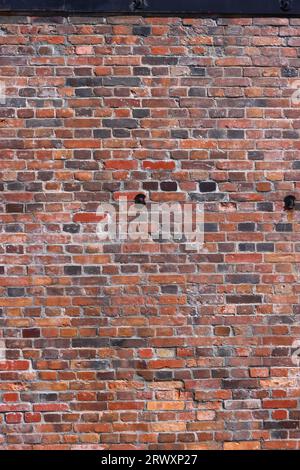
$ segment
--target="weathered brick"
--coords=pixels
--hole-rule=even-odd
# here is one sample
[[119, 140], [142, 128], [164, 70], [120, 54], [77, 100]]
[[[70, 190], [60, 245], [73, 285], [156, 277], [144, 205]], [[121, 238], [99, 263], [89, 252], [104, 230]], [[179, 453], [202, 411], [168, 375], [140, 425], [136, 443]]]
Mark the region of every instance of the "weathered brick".
[[225, 281], [229, 283], [230, 284], [257, 284], [260, 282], [260, 276], [257, 274], [227, 274], [229, 275], [225, 275]]
[[72, 347], [77, 348], [93, 348], [102, 347], [108, 345], [108, 341], [106, 339], [102, 338], [74, 338], [76, 339], [72, 339]]
[[[276, 18], [145, 16], [137, 14], [128, 16], [78, 17], [2, 16], [0, 32], [1, 78], [8, 90], [0, 105], [1, 147], [0, 183], [1, 201], [0, 262], [0, 337], [1, 449], [180, 450], [218, 450], [299, 449], [298, 368], [294, 363], [299, 337], [299, 219], [299, 114], [294, 80], [298, 77], [300, 22], [298, 18], [281, 16]], [[204, 209], [204, 241], [189, 251], [183, 236], [181, 243], [161, 237], [151, 240], [100, 240], [97, 230], [106, 217], [96, 212], [100, 203], [111, 203], [116, 210], [121, 196], [133, 204], [137, 195], [146, 195], [146, 210], [154, 203], [187, 203]], [[284, 211], [284, 197], [294, 193], [297, 200], [295, 211]]]
[[203, 67], [194, 66], [190, 66], [191, 74], [193, 76], [203, 76], [201, 77], [205, 76], [206, 72], [205, 68]]
[[26, 127], [29, 128], [51, 127], [50, 128], [60, 127], [63, 125], [63, 121], [59, 119], [30, 119], [26, 121]]
[[288, 78], [297, 77], [298, 75], [298, 70], [294, 68], [290, 67], [283, 67], [281, 70], [281, 75], [284, 77]]

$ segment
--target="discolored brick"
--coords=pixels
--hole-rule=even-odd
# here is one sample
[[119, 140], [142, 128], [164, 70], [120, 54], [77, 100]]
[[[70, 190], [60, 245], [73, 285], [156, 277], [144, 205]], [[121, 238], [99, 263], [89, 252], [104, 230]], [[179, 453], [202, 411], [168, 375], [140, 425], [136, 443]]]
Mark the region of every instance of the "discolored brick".
[[[299, 143], [297, 87], [300, 23], [292, 14], [279, 13], [277, 17], [150, 15], [150, 1], [145, 16], [138, 11], [128, 15], [31, 16], [1, 15], [0, 28], [1, 79], [7, 91], [0, 104], [1, 148], [0, 183], [1, 198], [0, 251], [0, 402], [1, 450], [127, 450], [163, 451], [300, 449], [297, 350], [299, 331]], [[140, 225], [134, 202], [139, 194], [146, 194], [146, 212], [158, 205], [203, 208], [204, 230], [195, 244], [188, 244], [185, 232], [179, 241], [166, 232], [151, 234], [163, 225], [161, 218], [146, 227], [144, 239], [101, 238], [105, 208], [118, 215], [119, 201], [129, 201], [135, 236]], [[291, 193], [296, 195], [296, 208], [291, 211], [284, 210], [284, 198]]]

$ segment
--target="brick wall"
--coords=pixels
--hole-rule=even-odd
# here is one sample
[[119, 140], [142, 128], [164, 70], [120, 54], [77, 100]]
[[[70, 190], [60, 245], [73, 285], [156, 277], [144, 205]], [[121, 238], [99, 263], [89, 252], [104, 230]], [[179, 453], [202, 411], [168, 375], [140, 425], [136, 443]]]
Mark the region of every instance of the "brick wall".
[[[193, 449], [298, 449], [300, 443], [298, 366], [292, 359], [293, 348], [300, 336], [299, 307], [300, 215], [282, 210], [284, 196], [300, 192], [299, 130], [300, 116], [296, 79], [299, 75], [300, 19], [200, 19], [121, 17], [97, 18], [50, 18], [2, 17], [0, 28], [0, 78], [6, 89], [0, 105], [1, 246], [0, 251], [1, 361], [0, 443], [2, 448]], [[100, 243], [95, 233], [98, 203], [116, 201], [122, 194], [131, 199], [143, 192], [149, 201], [199, 201], [205, 203], [205, 245], [199, 253], [185, 252], [178, 243]]]

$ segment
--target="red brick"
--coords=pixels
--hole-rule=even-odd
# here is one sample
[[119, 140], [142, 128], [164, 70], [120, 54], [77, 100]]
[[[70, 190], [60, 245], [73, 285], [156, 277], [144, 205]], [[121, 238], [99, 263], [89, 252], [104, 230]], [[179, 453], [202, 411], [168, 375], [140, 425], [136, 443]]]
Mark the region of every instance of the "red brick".
[[[2, 431], [0, 445], [2, 449], [161, 450], [218, 450], [299, 449], [299, 373], [291, 358], [299, 338], [299, 224], [297, 211], [284, 211], [283, 200], [292, 193], [299, 203], [299, 110], [291, 95], [297, 90], [300, 20], [283, 16], [276, 18], [197, 18], [105, 15], [101, 21], [88, 15], [74, 17], [1, 17], [1, 79], [6, 85], [7, 96], [0, 108], [1, 146], [0, 185], [1, 196], [0, 271], [0, 407]], [[204, 245], [197, 251], [187, 251], [184, 243], [169, 241], [99, 241], [95, 228], [104, 217], [96, 214], [100, 202], [116, 205], [122, 196], [132, 203], [138, 194], [145, 194], [147, 204], [169, 202], [203, 204], [205, 215]]]
[[5, 417], [7, 425], [8, 424], [17, 424], [21, 423], [22, 419], [22, 413], [7, 413]]
[[39, 413], [25, 413], [25, 414], [24, 418], [25, 422], [30, 423], [34, 423], [42, 421], [41, 420], [41, 416], [43, 416]]
[[153, 170], [173, 170], [175, 167], [175, 162], [171, 161], [144, 161], [143, 163], [143, 167], [144, 169]]
[[43, 403], [39, 404], [37, 404], [33, 406], [34, 411], [38, 412], [39, 411], [45, 411], [49, 412], [60, 411], [68, 411], [69, 408], [68, 405], [60, 403], [54, 403], [56, 404], [48, 403], [41, 404]]
[[259, 450], [261, 449], [261, 445], [259, 441], [242, 441], [238, 442], [225, 442], [224, 445], [224, 450]]

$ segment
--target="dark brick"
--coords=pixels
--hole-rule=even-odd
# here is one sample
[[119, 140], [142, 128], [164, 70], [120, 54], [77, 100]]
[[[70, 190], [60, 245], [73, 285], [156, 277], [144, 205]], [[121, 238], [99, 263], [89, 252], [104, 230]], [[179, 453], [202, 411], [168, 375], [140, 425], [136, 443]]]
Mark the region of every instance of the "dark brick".
[[41, 393], [40, 396], [40, 401], [43, 402], [50, 402], [57, 401], [58, 397], [58, 394], [56, 393]]
[[23, 288], [19, 288], [15, 287], [13, 288], [8, 288], [7, 291], [9, 297], [24, 297], [25, 293], [25, 289]]
[[243, 130], [238, 130], [232, 129], [234, 130], [228, 130], [227, 133], [227, 137], [230, 139], [244, 139], [245, 133]]
[[206, 89], [201, 87], [191, 87], [188, 92], [188, 96], [194, 96], [205, 97], [206, 95]]
[[105, 338], [74, 338], [76, 339], [72, 339], [72, 347], [77, 348], [95, 348], [108, 346], [108, 340]]
[[143, 190], [148, 191], [157, 191], [158, 189], [158, 182], [154, 181], [145, 181], [147, 182], [143, 182]]
[[173, 56], [158, 56], [152, 55], [154, 56], [144, 56], [142, 59], [142, 63], [146, 65], [166, 65], [164, 66], [171, 65], [176, 65], [178, 62], [178, 58]]
[[[280, 431], [275, 431], [271, 432], [271, 436], [273, 440], [274, 439], [279, 440], [277, 439], [283, 440], [288, 438], [288, 431], [278, 430]], [[264, 428], [267, 429], [267, 428], [268, 427]]]
[[7, 190], [10, 191], [23, 191], [24, 189], [24, 183], [19, 182], [15, 181], [17, 182], [12, 182], [7, 184]]
[[205, 223], [204, 226], [204, 233], [206, 232], [210, 233], [208, 232], [218, 232], [218, 224], [216, 223]]
[[59, 119], [28, 119], [26, 122], [26, 127], [29, 128], [40, 128], [49, 127], [53, 128], [58, 127], [62, 127], [63, 125], [63, 120]]
[[38, 178], [38, 180], [47, 181], [48, 181], [52, 180], [54, 176], [54, 172], [52, 171], [39, 171], [37, 176]]
[[43, 188], [43, 187], [42, 183], [38, 182], [31, 182], [33, 183], [28, 183], [26, 186], [26, 191], [31, 192], [42, 192]]
[[150, 35], [151, 31], [151, 27], [149, 26], [148, 26], [137, 25], [133, 26], [133, 31], [132, 29], [133, 35], [142, 36], [146, 37]]
[[255, 250], [255, 244], [253, 243], [240, 243], [239, 246], [239, 251], [246, 252], [254, 252]]
[[119, 76], [117, 77], [104, 77], [103, 80], [103, 85], [106, 86], [118, 86], [135, 87], [139, 87], [141, 83], [141, 82], [140, 78], [135, 77], [131, 77]]
[[234, 243], [219, 243], [218, 246], [218, 251], [222, 253], [226, 253], [235, 252], [235, 247]]
[[63, 227], [63, 231], [66, 232], [74, 234], [80, 232], [80, 225], [78, 224], [64, 224]]
[[101, 86], [103, 82], [103, 78], [101, 77], [78, 77], [74, 78], [70, 77], [66, 79], [66, 86], [77, 87], [75, 88], [82, 87], [86, 87]]
[[86, 98], [93, 97], [95, 94], [94, 89], [90, 87], [88, 88], [75, 88], [75, 93], [76, 97]]
[[136, 339], [132, 338], [134, 339], [112, 339], [111, 342], [111, 346], [115, 347], [126, 348], [133, 348], [146, 347], [146, 340], [144, 339]]
[[28, 213], [36, 212], [40, 212], [44, 210], [44, 205], [41, 203], [38, 203], [34, 204], [26, 204], [25, 208], [25, 212]]
[[9, 213], [20, 213], [24, 212], [24, 205], [22, 204], [13, 203], [11, 204], [6, 204], [6, 212]]
[[84, 266], [83, 269], [84, 269], [84, 273], [90, 275], [100, 275], [101, 273], [101, 268], [97, 266]]
[[260, 98], [261, 99], [257, 99], [251, 100], [253, 101], [249, 104], [252, 105], [254, 107], [267, 107], [268, 105], [268, 101], [266, 99]]
[[29, 88], [23, 88], [19, 89], [19, 96], [24, 97], [31, 97], [36, 96], [36, 90], [33, 88]]
[[258, 284], [260, 280], [260, 279], [259, 275], [255, 274], [244, 274], [240, 273], [238, 274], [229, 274], [225, 276], [225, 281], [231, 284]]
[[286, 130], [282, 131], [282, 138], [285, 139], [299, 139], [300, 135], [298, 131], [294, 130], [289, 130], [285, 131]]
[[295, 421], [289, 420], [291, 421], [285, 420], [281, 420], [280, 422], [276, 421], [272, 422], [273, 421], [266, 421], [264, 424], [266, 425], [266, 429], [283, 429], [281, 428], [288, 429], [298, 429], [299, 427], [299, 420]]
[[56, 413], [52, 413], [48, 414], [49, 413], [43, 413], [43, 418], [46, 423], [53, 423], [60, 422], [62, 421], [62, 417], [61, 414]]
[[248, 155], [249, 160], [263, 160], [264, 158], [264, 153], [261, 151], [250, 151], [249, 150]]
[[23, 230], [22, 225], [18, 224], [9, 224], [4, 227], [5, 231], [5, 232], [10, 233], [14, 233], [23, 232]]
[[162, 293], [175, 294], [179, 293], [178, 292], [178, 287], [174, 285], [170, 285], [168, 286], [162, 286], [161, 289]]
[[72, 265], [70, 266], [65, 266], [64, 269], [64, 274], [69, 275], [81, 275], [82, 268], [79, 266]]
[[24, 329], [22, 330], [22, 334], [23, 338], [35, 338], [40, 337], [40, 329], [38, 328], [31, 328], [29, 329]]
[[133, 74], [136, 76], [150, 76], [151, 74], [151, 69], [148, 67], [133, 67]]
[[260, 252], [274, 252], [275, 250], [275, 244], [273, 243], [258, 243], [257, 246], [257, 251]]
[[191, 75], [195, 76], [199, 76], [204, 77], [206, 75], [206, 71], [205, 68], [196, 66], [190, 66]]
[[291, 223], [279, 223], [275, 225], [276, 232], [292, 232], [293, 230], [293, 224]]
[[260, 295], [228, 295], [227, 294], [226, 299], [229, 304], [258, 304], [262, 303], [262, 296]]
[[256, 224], [254, 223], [239, 223], [238, 226], [238, 231], [245, 232], [254, 232], [256, 228]]
[[120, 138], [129, 138], [130, 136], [130, 131], [126, 129], [113, 129], [112, 134], [113, 132], [113, 137]]
[[226, 130], [224, 129], [210, 129], [208, 132], [208, 137], [214, 139], [222, 139], [226, 138]]
[[142, 108], [132, 109], [132, 114], [133, 118], [145, 118], [150, 116], [150, 111], [151, 110]]
[[188, 132], [188, 130], [182, 129], [172, 129], [171, 132], [171, 137], [175, 139], [187, 139], [189, 135]]
[[213, 192], [217, 190], [217, 187], [216, 182], [212, 181], [208, 181], [204, 182], [200, 182], [199, 184], [199, 188], [201, 192]]
[[110, 138], [111, 136], [111, 130], [107, 129], [95, 129], [94, 128], [93, 133], [94, 138], [104, 139], [106, 138]]
[[246, 181], [246, 174], [243, 172], [229, 172], [229, 181], [233, 181], [242, 182]]
[[206, 369], [193, 369], [192, 374], [193, 378], [196, 379], [209, 379], [211, 377], [210, 370]]
[[231, 348], [227, 346], [228, 347], [217, 347], [216, 350], [216, 355], [222, 357], [231, 357], [233, 356], [233, 352]]
[[204, 193], [192, 193], [189, 195], [191, 200], [193, 201], [204, 202], [220, 202], [225, 200], [226, 198], [226, 193], [213, 192], [209, 193], [210, 192], [206, 192]]
[[241, 379], [237, 380], [225, 379], [223, 380], [222, 381], [222, 387], [225, 389], [252, 389], [259, 388], [259, 384], [258, 380], [254, 379]]
[[228, 370], [224, 368], [225, 369], [213, 369], [212, 372], [212, 378], [228, 378], [229, 376], [229, 372]]
[[281, 72], [282, 77], [290, 78], [297, 77], [298, 77], [298, 70], [296, 68], [288, 67], [282, 67]]
[[296, 170], [299, 170], [300, 168], [300, 160], [297, 160], [293, 162], [293, 164], [292, 168]]
[[271, 202], [264, 202], [260, 203], [257, 203], [257, 208], [259, 211], [268, 212], [273, 212], [273, 203]]
[[173, 375], [171, 371], [157, 371], [156, 373], [155, 371], [155, 376], [158, 381], [165, 381], [172, 380], [172, 377]]
[[88, 367], [89, 369], [98, 370], [103, 370], [110, 369], [110, 361], [108, 360], [89, 360], [88, 363]]
[[160, 187], [162, 191], [172, 192], [173, 191], [177, 191], [177, 182], [173, 181], [165, 181], [160, 183]]
[[117, 128], [121, 128], [134, 129], [138, 127], [138, 123], [137, 120], [128, 118], [121, 118], [119, 119], [103, 119], [103, 125], [106, 127]]
[[272, 355], [274, 357], [285, 357], [290, 356], [290, 352], [288, 348], [284, 347], [275, 347], [277, 348], [273, 348], [271, 356]]

